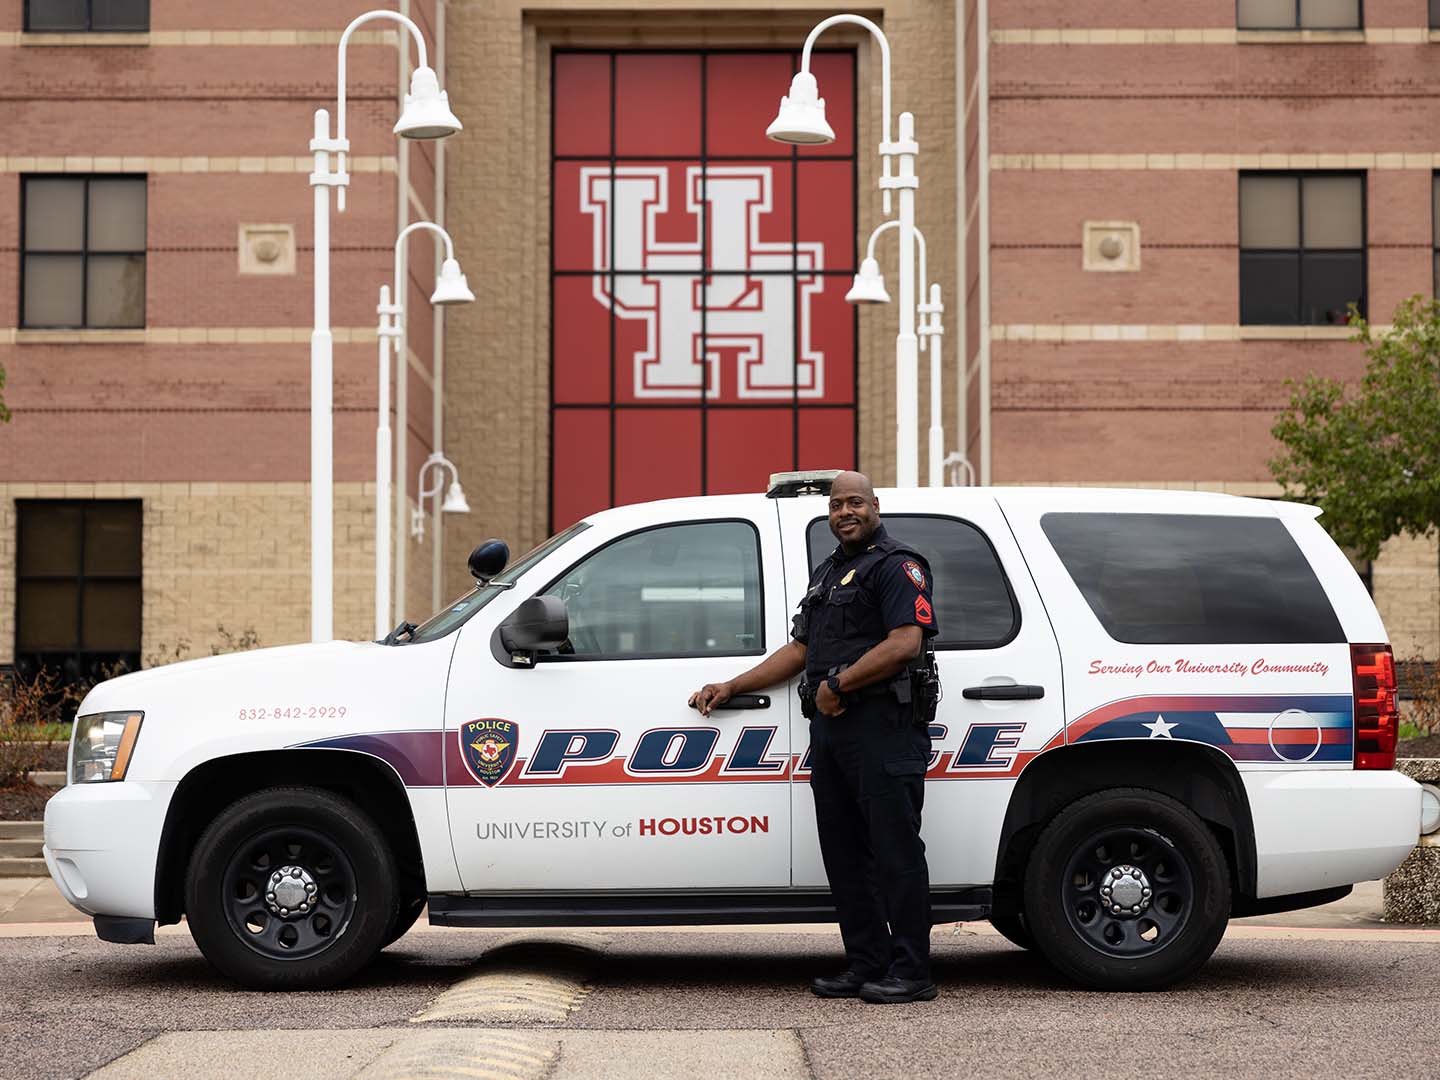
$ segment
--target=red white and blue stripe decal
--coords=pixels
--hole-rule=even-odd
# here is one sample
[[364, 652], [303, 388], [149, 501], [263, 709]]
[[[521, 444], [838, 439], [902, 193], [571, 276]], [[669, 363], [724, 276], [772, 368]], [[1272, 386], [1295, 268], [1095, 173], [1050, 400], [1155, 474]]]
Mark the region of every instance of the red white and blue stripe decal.
[[1351, 695], [1230, 695], [1176, 696], [1139, 696], [1108, 703], [1068, 723], [1065, 733], [1045, 747], [1112, 739], [1181, 740], [1216, 746], [1235, 761], [1290, 764], [1350, 762], [1353, 756], [1353, 705]]
[[[1350, 695], [1138, 696], [1107, 703], [1072, 720], [1037, 750], [1018, 749], [1024, 723], [972, 724], [961, 735], [961, 745], [933, 753], [927, 779], [938, 781], [1015, 778], [1041, 753], [1067, 745], [1112, 740], [1180, 741], [1212, 745], [1238, 763], [1285, 764], [1343, 764], [1353, 761], [1353, 703]], [[759, 754], [742, 752], [740, 742], [729, 752], [703, 758], [700, 767], [633, 769], [626, 752], [617, 752], [619, 733], [611, 729], [555, 730], [540, 733], [565, 740], [599, 733], [609, 736], [600, 752], [563, 761], [561, 769], [532, 768], [528, 759], [516, 757], [496, 786], [520, 787], [809, 782], [809, 754], [770, 753], [768, 738]], [[479, 782], [465, 766], [455, 732], [431, 729], [352, 734], [301, 744], [306, 748], [335, 748], [365, 753], [389, 762], [406, 787], [476, 786]], [[933, 725], [930, 732], [937, 743], [946, 740], [946, 725]], [[672, 729], [691, 734], [715, 729]], [[775, 734], [774, 728], [757, 728], [755, 732]]]

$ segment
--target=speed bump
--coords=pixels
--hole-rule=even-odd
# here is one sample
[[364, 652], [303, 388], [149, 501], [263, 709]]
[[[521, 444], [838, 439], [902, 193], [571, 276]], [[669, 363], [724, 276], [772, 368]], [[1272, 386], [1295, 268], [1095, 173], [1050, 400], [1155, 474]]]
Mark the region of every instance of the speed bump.
[[477, 973], [458, 982], [411, 1019], [411, 1023], [456, 1022], [487, 1023], [560, 1023], [594, 989], [591, 981], [598, 966], [598, 952], [609, 940], [599, 935], [575, 934], [544, 936], [526, 934], [509, 937], [479, 959]]

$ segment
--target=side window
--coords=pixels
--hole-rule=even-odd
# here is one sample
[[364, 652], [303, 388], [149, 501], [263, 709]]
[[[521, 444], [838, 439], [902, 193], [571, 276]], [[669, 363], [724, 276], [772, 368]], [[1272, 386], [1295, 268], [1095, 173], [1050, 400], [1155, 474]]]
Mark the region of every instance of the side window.
[[[921, 515], [886, 515], [883, 522], [891, 536], [924, 555], [930, 564], [939, 633], [935, 641], [936, 649], [974, 649], [998, 647], [1015, 637], [1019, 626], [1018, 608], [998, 558], [987, 537], [974, 525], [952, 517]], [[810, 523], [807, 542], [812, 572], [836, 547], [825, 518]]]
[[544, 590], [566, 601], [571, 638], [559, 653], [585, 659], [753, 655], [763, 653], [763, 603], [758, 532], [746, 521], [713, 521], [664, 526], [625, 536], [593, 553]]
[[1283, 523], [1275, 518], [1195, 515], [1054, 513], [1043, 515], [1040, 525], [1105, 631], [1117, 641], [1135, 644], [1238, 644], [1342, 642], [1346, 639], [1320, 582]]

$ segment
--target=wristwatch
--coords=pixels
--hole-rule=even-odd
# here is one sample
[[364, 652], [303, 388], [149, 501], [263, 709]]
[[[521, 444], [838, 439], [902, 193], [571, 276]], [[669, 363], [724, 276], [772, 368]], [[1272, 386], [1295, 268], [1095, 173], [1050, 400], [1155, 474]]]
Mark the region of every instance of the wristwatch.
[[831, 675], [825, 681], [826, 685], [830, 688], [838, 700], [844, 703], [845, 695], [840, 686], [838, 676]]

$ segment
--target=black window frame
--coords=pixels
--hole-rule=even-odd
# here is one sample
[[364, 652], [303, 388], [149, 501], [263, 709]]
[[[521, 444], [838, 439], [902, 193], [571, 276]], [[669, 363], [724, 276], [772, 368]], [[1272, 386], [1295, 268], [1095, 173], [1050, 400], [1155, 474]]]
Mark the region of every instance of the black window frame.
[[[1005, 565], [987, 532], [973, 521], [953, 514], [903, 512], [884, 516], [883, 522], [893, 539], [902, 539], [896, 532], [903, 532], [903, 522], [922, 519], [943, 521], [968, 527], [983, 540], [1000, 574], [1012, 612], [1011, 628], [1007, 636], [991, 641], [967, 642], [944, 642], [944, 624], [942, 620], [939, 634], [933, 639], [936, 652], [968, 652], [998, 649], [1010, 644], [1018, 637], [1023, 625], [1023, 615]], [[818, 558], [813, 542], [816, 524], [828, 524], [828, 516], [817, 516], [806, 524], [807, 569], [812, 574], [819, 561], [829, 555], [828, 550]], [[932, 581], [932, 597], [936, 584]], [[938, 613], [939, 603], [936, 597], [936, 607]]]
[[[766, 654], [766, 620], [768, 599], [765, 587], [763, 538], [754, 520], [742, 517], [688, 519], [662, 522], [638, 528], [612, 538], [582, 555], [553, 577], [531, 596], [547, 595], [555, 585], [584, 563], [617, 544], [640, 535], [660, 530], [691, 525], [739, 524], [747, 526], [754, 536], [756, 561], [756, 580], [760, 601], [757, 645], [755, 649], [702, 653], [680, 652], [632, 653], [612, 655], [582, 655], [541, 652], [534, 655], [534, 663], [574, 663], [669, 659], [704, 659], [761, 656]], [[499, 626], [497, 625], [493, 639], [498, 642]]]
[[1428, 11], [1428, 25], [1431, 30], [1440, 30], [1440, 0], [1429, 0]]
[[[698, 410], [700, 417], [698, 486], [692, 495], [709, 495], [708, 415], [709, 411], [790, 409], [792, 430], [790, 469], [800, 468], [800, 415], [803, 410], [849, 410], [851, 415], [851, 447], [858, 458], [860, 443], [860, 366], [859, 305], [851, 305], [850, 332], [854, 357], [849, 402], [812, 401], [801, 403], [797, 381], [788, 402], [778, 399], [741, 403], [710, 402], [702, 379], [700, 398], [683, 402], [652, 401], [616, 403], [616, 318], [609, 318], [607, 402], [556, 402], [555, 336], [556, 282], [565, 277], [597, 277], [596, 270], [559, 269], [555, 257], [557, 166], [567, 161], [610, 165], [612, 187], [618, 164], [655, 160], [669, 163], [784, 162], [791, 164], [791, 255], [799, 250], [798, 187], [801, 161], [848, 161], [850, 165], [853, 221], [860, 222], [860, 81], [855, 47], [816, 48], [815, 53], [846, 56], [851, 64], [852, 112], [844, 121], [852, 128], [850, 153], [817, 153], [815, 147], [776, 146], [773, 152], [736, 155], [709, 152], [708, 59], [717, 55], [765, 53], [790, 56], [795, 72], [800, 70], [801, 50], [761, 46], [704, 46], [667, 48], [558, 46], [550, 49], [549, 176], [549, 239], [547, 291], [550, 313], [547, 348], [549, 378], [547, 523], [551, 532], [560, 524], [555, 518], [557, 413], [568, 411], [605, 410], [608, 414], [608, 507], [617, 506], [616, 485], [617, 414], [642, 410]], [[700, 57], [700, 115], [701, 143], [698, 155], [674, 154], [655, 156], [616, 153], [616, 70], [619, 57], [635, 55], [694, 55]], [[562, 154], [555, 152], [557, 96], [554, 92], [559, 58], [568, 55], [606, 55], [610, 61], [608, 154]], [[710, 265], [709, 204], [702, 206], [700, 271], [646, 270], [645, 275], [677, 274], [705, 280], [738, 272]], [[799, 360], [798, 266], [794, 260], [790, 271], [765, 271], [770, 276], [788, 276], [792, 283], [792, 355], [797, 365]], [[856, 236], [848, 268], [827, 267], [810, 273], [847, 282], [860, 267], [860, 239]], [[617, 278], [638, 275], [640, 270], [616, 270], [614, 228], [610, 229], [608, 266], [604, 273], [614, 296]], [[707, 340], [707, 309], [701, 305], [701, 338]]]
[[94, 27], [94, 0], [84, 0], [86, 20], [84, 28], [66, 28], [44, 27], [36, 28], [32, 26], [31, 9], [37, 0], [24, 0], [23, 30], [27, 33], [148, 33], [150, 29], [151, 8], [149, 0], [145, 0], [145, 18], [143, 27]]
[[[1339, 27], [1308, 27], [1301, 23], [1302, 0], [1294, 0], [1295, 20], [1293, 25], [1283, 26], [1242, 26], [1240, 20], [1242, 0], [1235, 0], [1235, 24], [1238, 32], [1243, 33], [1249, 32], [1262, 33], [1287, 32], [1297, 33], [1301, 31], [1344, 33], [1365, 30], [1364, 11], [1365, 5], [1364, 0], [1356, 0], [1356, 22], [1355, 26]], [[1430, 0], [1433, 12], [1437, 0]]]
[[[21, 176], [20, 193], [19, 248], [19, 271], [18, 275], [19, 303], [17, 324], [21, 330], [129, 330], [144, 329], [148, 323], [149, 276], [148, 255], [149, 179], [145, 173], [26, 173]], [[145, 219], [141, 227], [147, 241], [145, 249], [95, 252], [94, 255], [131, 257], [138, 256], [144, 261], [146, 279], [141, 308], [141, 322], [137, 325], [91, 325], [88, 321], [88, 267], [91, 254], [89, 247], [90, 201], [90, 183], [97, 180], [104, 181], [124, 180], [140, 183], [145, 192]], [[27, 245], [26, 229], [28, 188], [31, 181], [53, 181], [57, 180], [82, 183], [84, 187], [82, 199], [83, 217], [81, 228], [81, 247], [79, 251], [31, 250]], [[81, 258], [80, 303], [81, 321], [80, 325], [64, 324], [29, 324], [25, 319], [26, 281], [26, 260], [29, 255], [77, 256]]]
[[[125, 670], [138, 670], [141, 666], [141, 644], [135, 650], [95, 649], [84, 647], [85, 586], [90, 580], [137, 585], [140, 597], [137, 615], [143, 633], [144, 605], [144, 553], [143, 540], [144, 516], [143, 499], [97, 499], [29, 498], [15, 500], [15, 590], [13, 667], [29, 674], [45, 667], [59, 670], [63, 682], [66, 660], [75, 659], [82, 679], [100, 674], [95, 667], [96, 662], [123, 665]], [[77, 574], [26, 574], [22, 572], [24, 562], [22, 518], [26, 510], [40, 507], [75, 507], [81, 510], [80, 543]], [[52, 581], [73, 582], [76, 587], [76, 618], [77, 648], [65, 650], [38, 650], [21, 648], [21, 634], [24, 623], [23, 584], [30, 581]], [[124, 506], [134, 509], [140, 532], [139, 562], [135, 574], [87, 574], [85, 568], [86, 515], [92, 507]]]
[[[1238, 274], [1238, 321], [1241, 326], [1341, 326], [1347, 323], [1314, 323], [1302, 321], [1305, 310], [1304, 271], [1305, 255], [1359, 254], [1361, 281], [1360, 297], [1356, 306], [1361, 318], [1368, 318], [1368, 173], [1364, 170], [1240, 170], [1236, 186]], [[1305, 212], [1304, 179], [1335, 178], [1358, 179], [1360, 183], [1360, 212], [1361, 244], [1359, 248], [1306, 248], [1304, 241]], [[1248, 178], [1293, 178], [1297, 183], [1297, 248], [1246, 248], [1243, 242], [1243, 181]], [[1300, 319], [1295, 322], [1250, 322], [1245, 319], [1245, 277], [1244, 258], [1246, 254], [1292, 255], [1296, 257], [1297, 291]]]

